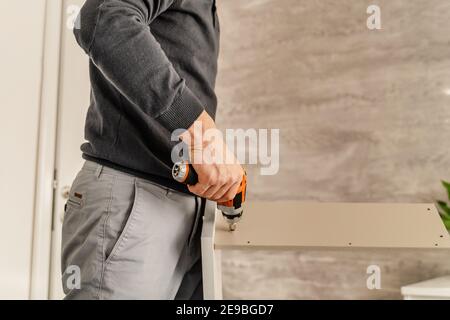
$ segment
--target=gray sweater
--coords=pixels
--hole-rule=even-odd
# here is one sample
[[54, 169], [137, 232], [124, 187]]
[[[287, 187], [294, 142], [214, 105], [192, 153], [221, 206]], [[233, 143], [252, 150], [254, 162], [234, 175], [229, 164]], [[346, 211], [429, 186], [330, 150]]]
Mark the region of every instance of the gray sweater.
[[214, 91], [219, 47], [219, 26], [216, 11], [215, 0], [87, 0], [82, 8], [74, 32], [77, 42], [90, 57], [91, 101], [86, 121], [85, 132], [86, 141], [81, 148], [84, 158], [136, 175], [168, 187], [187, 192], [186, 188], [171, 179], [171, 151], [176, 142], [171, 141], [171, 132], [179, 128], [188, 129], [204, 109], [214, 118], [217, 102]]

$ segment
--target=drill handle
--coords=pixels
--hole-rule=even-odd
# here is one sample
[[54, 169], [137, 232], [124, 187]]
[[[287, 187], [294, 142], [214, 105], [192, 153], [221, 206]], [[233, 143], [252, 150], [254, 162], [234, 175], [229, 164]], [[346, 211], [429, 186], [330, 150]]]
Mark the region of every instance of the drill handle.
[[[175, 180], [181, 183], [188, 185], [193, 185], [197, 184], [198, 180], [198, 176], [191, 164], [185, 163], [176, 163], [173, 168], [172, 173]], [[236, 195], [233, 200], [231, 200], [221, 203], [217, 204], [227, 207], [231, 207], [238, 208], [245, 202], [247, 182], [246, 172], [244, 171], [243, 177], [240, 185]]]
[[187, 165], [187, 173], [186, 178], [184, 183], [188, 185], [194, 185], [198, 183], [198, 175], [192, 166], [191, 164]]

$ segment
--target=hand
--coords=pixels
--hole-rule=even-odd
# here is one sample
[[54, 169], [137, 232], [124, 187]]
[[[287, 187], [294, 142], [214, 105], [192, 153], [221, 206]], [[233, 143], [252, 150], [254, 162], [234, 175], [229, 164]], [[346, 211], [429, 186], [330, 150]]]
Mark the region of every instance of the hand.
[[[242, 166], [237, 162], [233, 164], [214, 163], [208, 164], [192, 164], [192, 165], [198, 176], [198, 183], [193, 186], [188, 186], [189, 190], [193, 193], [199, 196], [219, 203], [221, 202], [225, 202], [234, 198], [238, 190], [243, 177], [244, 172]], [[216, 147], [221, 147], [220, 145]]]
[[[203, 140], [204, 133], [209, 130], [217, 130], [213, 119], [204, 111], [196, 121], [201, 121], [201, 132], [196, 132], [193, 126], [180, 137], [185, 141], [189, 141], [191, 158], [195, 158], [190, 162], [198, 176], [198, 184], [188, 187], [191, 192], [201, 197], [217, 202], [225, 202], [234, 198], [238, 190], [243, 177], [244, 171], [236, 158], [228, 148], [222, 138], [209, 140], [207, 141]], [[197, 154], [205, 155], [205, 149], [209, 154], [220, 155], [204, 161], [196, 161], [195, 156]], [[202, 136], [201, 141], [194, 135], [199, 134]]]

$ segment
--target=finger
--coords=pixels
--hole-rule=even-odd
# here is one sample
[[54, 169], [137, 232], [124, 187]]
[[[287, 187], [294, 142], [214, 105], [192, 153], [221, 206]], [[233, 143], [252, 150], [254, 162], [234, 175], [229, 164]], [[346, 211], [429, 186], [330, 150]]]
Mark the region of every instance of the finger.
[[204, 197], [210, 200], [214, 200], [212, 196], [220, 189], [222, 185], [218, 184], [217, 184], [213, 186], [212, 185], [209, 189], [204, 192]]
[[220, 199], [216, 200], [219, 203], [228, 201], [234, 199], [234, 198], [236, 195], [240, 186], [240, 182], [232, 185]]
[[211, 200], [217, 201], [218, 200], [222, 198], [229, 190], [233, 185], [234, 183], [231, 181], [222, 186], [211, 196]]
[[189, 191], [199, 196], [204, 197], [204, 193], [210, 188], [210, 186], [199, 183], [198, 183], [194, 185], [188, 185], [188, 187]]

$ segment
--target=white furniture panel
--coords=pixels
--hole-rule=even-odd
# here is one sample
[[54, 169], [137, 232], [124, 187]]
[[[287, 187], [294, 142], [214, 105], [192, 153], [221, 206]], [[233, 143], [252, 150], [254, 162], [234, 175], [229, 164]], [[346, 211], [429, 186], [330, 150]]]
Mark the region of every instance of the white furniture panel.
[[224, 219], [218, 218], [216, 223], [215, 248], [267, 248], [284, 249], [306, 247], [392, 248], [450, 248], [450, 238], [433, 204], [371, 203], [308, 203], [295, 201], [277, 202], [250, 202], [245, 205], [243, 218], [238, 225], [236, 232], [229, 232]]
[[63, 5], [63, 14], [61, 52], [59, 100], [59, 113], [56, 150], [56, 175], [57, 185], [55, 196], [54, 216], [52, 238], [52, 253], [50, 299], [61, 299], [63, 296], [61, 280], [60, 256], [62, 219], [64, 213], [63, 209], [66, 199], [64, 195], [72, 183], [83, 162], [81, 155], [80, 146], [84, 141], [84, 124], [87, 110], [89, 106], [89, 98], [90, 88], [88, 62], [88, 57], [76, 43], [70, 24], [73, 20], [76, 10], [83, 5], [84, 0], [64, 0]]
[[296, 201], [278, 202], [249, 202], [245, 204], [243, 217], [234, 232], [229, 231], [228, 227], [219, 210], [213, 205], [208, 204], [203, 222], [202, 239], [202, 254], [204, 297], [208, 299], [222, 299], [221, 259], [220, 250], [234, 249], [253, 250], [263, 249], [280, 250], [308, 248], [333, 248], [337, 250], [370, 250], [380, 248], [391, 250], [410, 249], [419, 251], [425, 249], [448, 250], [450, 246], [450, 238], [433, 204], [369, 203], [307, 203]]

